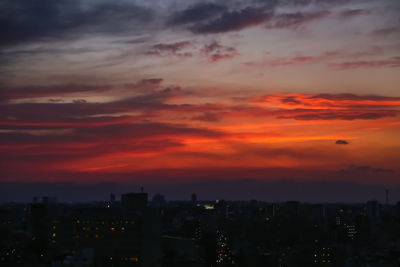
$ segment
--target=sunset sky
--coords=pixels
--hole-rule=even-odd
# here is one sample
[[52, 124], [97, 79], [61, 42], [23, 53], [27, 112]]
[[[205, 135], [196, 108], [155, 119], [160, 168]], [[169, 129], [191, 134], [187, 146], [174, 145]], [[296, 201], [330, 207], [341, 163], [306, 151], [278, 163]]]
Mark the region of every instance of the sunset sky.
[[177, 180], [219, 179], [228, 182], [234, 179], [273, 179], [354, 181], [363, 184], [375, 184], [400, 187], [400, 0], [261, 0], [203, 1], [181, 0], [112, 1], [98, 0], [1, 0], [0, 8], [0, 181], [50, 182], [67, 181], [87, 183], [104, 181], [129, 182], [150, 179], [171, 183]]

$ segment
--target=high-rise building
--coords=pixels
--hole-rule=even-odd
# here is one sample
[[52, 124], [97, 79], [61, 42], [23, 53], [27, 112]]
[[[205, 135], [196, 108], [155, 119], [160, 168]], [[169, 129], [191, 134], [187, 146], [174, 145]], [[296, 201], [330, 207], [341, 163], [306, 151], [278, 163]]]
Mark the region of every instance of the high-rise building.
[[191, 201], [193, 205], [197, 204], [197, 196], [194, 192], [191, 196]]
[[385, 189], [385, 203], [387, 207], [389, 204], [389, 189]]
[[366, 205], [366, 213], [368, 217], [371, 221], [376, 221], [380, 216], [380, 210], [379, 203], [376, 201], [368, 201]]
[[115, 203], [116, 199], [116, 198], [115, 194], [111, 193], [110, 196], [110, 202], [111, 204]]
[[163, 195], [159, 194], [155, 194], [153, 197], [151, 202], [152, 206], [158, 207], [162, 207], [165, 206], [166, 202], [165, 197]]
[[122, 194], [121, 196], [121, 200], [122, 204], [126, 209], [131, 210], [143, 210], [147, 207], [148, 199], [148, 194], [143, 192], [139, 193], [132, 193]]

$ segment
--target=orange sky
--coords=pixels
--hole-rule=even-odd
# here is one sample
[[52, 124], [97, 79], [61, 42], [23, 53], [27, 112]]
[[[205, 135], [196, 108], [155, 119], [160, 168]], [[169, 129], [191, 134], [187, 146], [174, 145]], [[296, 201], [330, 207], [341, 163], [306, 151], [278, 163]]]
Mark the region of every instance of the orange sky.
[[[133, 181], [144, 174], [189, 179], [217, 176], [221, 179], [249, 178], [270, 179], [274, 178], [352, 180], [364, 183], [400, 185], [400, 37], [398, 14], [400, 7], [398, 1], [277, 1], [268, 5], [260, 1], [227, 3], [223, 1], [196, 2], [192, 1], [117, 1], [110, 5], [102, 1], [52, 2], [34, 8], [35, 4], [20, 0], [13, 6], [7, 2], [0, 8], [8, 8], [9, 14], [4, 19], [8, 26], [0, 40], [0, 72], [0, 160], [1, 181], [86, 181], [116, 179]], [[25, 21], [17, 21], [20, 14]]]

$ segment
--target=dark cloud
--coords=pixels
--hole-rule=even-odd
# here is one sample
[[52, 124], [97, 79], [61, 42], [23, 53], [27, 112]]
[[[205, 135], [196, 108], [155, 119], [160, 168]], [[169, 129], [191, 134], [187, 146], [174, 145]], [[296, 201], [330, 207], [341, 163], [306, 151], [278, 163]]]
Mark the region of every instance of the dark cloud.
[[182, 25], [190, 23], [198, 22], [203, 20], [212, 18], [226, 10], [226, 7], [213, 3], [199, 3], [184, 10], [179, 12], [175, 12], [175, 13], [171, 15], [167, 22], [167, 25]]
[[196, 116], [191, 119], [196, 120], [210, 122], [216, 122], [220, 121], [220, 116], [218, 114], [209, 112], [205, 112], [205, 113], [199, 116]]
[[214, 62], [220, 61], [220, 60], [232, 58], [238, 55], [238, 53], [234, 47], [226, 46], [222, 45], [215, 41], [212, 42], [212, 43], [204, 45], [203, 49], [200, 51], [207, 57], [209, 61]]
[[[64, 100], [58, 97], [69, 94], [79, 93], [83, 93], [100, 94], [111, 90], [116, 89], [109, 85], [99, 85], [77, 84], [67, 84], [63, 85], [57, 84], [59, 85], [39, 86], [9, 87], [5, 87], [0, 90], [0, 97], [1, 101], [5, 101], [17, 99], [35, 98], [49, 96], [55, 96], [49, 99], [50, 102], [63, 102]], [[138, 92], [151, 92], [160, 87], [163, 81], [163, 78], [149, 78], [147, 79], [143, 79], [135, 83], [125, 84], [124, 87], [128, 89], [133, 89]]]
[[[97, 93], [103, 92], [107, 90], [111, 89], [111, 86], [105, 85], [95, 86], [97, 85], [73, 84], [67, 84], [65, 85], [37, 86], [12, 87], [8, 88], [2, 88], [0, 91], [0, 99], [3, 101], [13, 99], [34, 98], [46, 96], [59, 96], [64, 94], [88, 92]], [[51, 102], [56, 102], [55, 100]]]
[[383, 37], [381, 36], [385, 37], [389, 35], [399, 33], [400, 31], [398, 27], [385, 27], [387, 28], [383, 28], [373, 31], [373, 35], [374, 34], [378, 36]]
[[336, 94], [323, 93], [321, 94], [305, 94], [283, 95], [265, 95], [255, 98], [254, 101], [258, 103], [265, 103], [276, 100], [276, 99], [282, 103], [293, 105], [293, 106], [298, 105], [310, 107], [314, 107], [321, 110], [332, 109], [336, 110], [338, 108], [349, 111], [357, 112], [362, 111], [370, 111], [374, 112], [378, 109], [386, 110], [389, 107], [395, 108], [400, 106], [400, 97], [391, 97], [376, 95], [357, 95], [348, 93]]
[[182, 51], [192, 46], [192, 43], [188, 41], [179, 41], [181, 42], [169, 43], [161, 43], [151, 46], [151, 48], [145, 52], [146, 55], [167, 56], [171, 56], [171, 55], [175, 56], [184, 57], [191, 57], [192, 53], [186, 51]]
[[319, 19], [326, 16], [330, 14], [330, 12], [328, 11], [324, 10], [322, 11], [315, 12], [309, 13], [299, 13], [301, 12], [294, 13], [290, 13], [277, 15], [267, 24], [267, 28], [271, 29], [276, 28], [280, 29], [287, 28], [295, 28], [306, 23]]
[[381, 47], [373, 46], [373, 47], [366, 49], [362, 51], [352, 52], [344, 50], [332, 50], [321, 53], [318, 55], [300, 55], [285, 57], [271, 57], [265, 58], [260, 61], [252, 61], [244, 62], [244, 65], [248, 66], [263, 67], [283, 67], [296, 65], [301, 64], [307, 64], [338, 60], [338, 58], [343, 58], [347, 59], [350, 58], [354, 59], [358, 59], [366, 57], [375, 56], [383, 54], [383, 50]]
[[259, 25], [263, 23], [271, 18], [271, 13], [259, 8], [247, 7], [241, 10], [233, 11], [229, 11], [224, 13], [220, 16], [216, 18], [203, 23], [199, 23], [190, 27], [190, 30], [195, 33], [207, 34], [208, 33], [221, 33], [225, 32], [241, 30], [248, 27], [253, 26]]
[[282, 103], [289, 104], [301, 104], [301, 101], [296, 99], [296, 97], [294, 96], [290, 96], [286, 97], [280, 100]]
[[142, 79], [142, 83], [145, 84], [157, 85], [157, 86], [161, 84], [163, 81], [163, 79], [161, 78], [150, 78], [146, 79]]
[[59, 55], [78, 55], [90, 52], [92, 52], [96, 51], [96, 49], [84, 48], [66, 48], [62, 47], [58, 48], [50, 48], [46, 46], [41, 46], [39, 47], [33, 47], [27, 48], [25, 47], [21, 48], [19, 47], [15, 49], [11, 48], [4, 51], [0, 51], [0, 59], [5, 60], [10, 60], [16, 57], [24, 57], [38, 55], [52, 54]]
[[[109, 122], [113, 123], [112, 117], [107, 117], [121, 112], [138, 111], [143, 112], [143, 116], [137, 118], [145, 118], [147, 114], [154, 110], [160, 110], [166, 107], [163, 102], [182, 93], [179, 87], [168, 87], [161, 90], [147, 92], [139, 95], [115, 101], [103, 103], [90, 103], [79, 101], [79, 106], [76, 102], [72, 103], [8, 103], [0, 105], [1, 112], [0, 115], [1, 125], [36, 125], [38, 126], [54, 125], [59, 127], [64, 125], [81, 125], [86, 126], [102, 124]], [[135, 116], [130, 119], [134, 120]]]
[[315, 109], [295, 109], [291, 110], [283, 110], [276, 113], [280, 114], [277, 117], [281, 119], [309, 120], [359, 120], [357, 119], [366, 120], [370, 120], [379, 119], [387, 117], [395, 117], [399, 112], [395, 110], [354, 110], [350, 109], [346, 110]]
[[360, 68], [366, 68], [387, 67], [400, 67], [400, 57], [396, 56], [397, 57], [386, 58], [388, 59], [376, 60], [368, 60], [350, 61], [346, 61], [338, 63], [334, 63], [328, 65], [335, 69], [342, 70]]
[[112, 2], [100, 1], [93, 2], [73, 0], [56, 0], [58, 1], [46, 0], [35, 1], [27, 0], [3, 0], [0, 5], [0, 45], [9, 45], [39, 40], [44, 40], [64, 38], [70, 38], [83, 31], [86, 33], [115, 33], [124, 30], [131, 29], [139, 24], [149, 22], [153, 16], [153, 12], [146, 8], [131, 3], [119, 1]]
[[255, 61], [245, 62], [244, 65], [249, 66], [268, 66], [272, 67], [289, 66], [299, 64], [311, 63], [321, 59], [320, 57], [314, 56], [294, 56], [296, 57], [279, 58], [275, 58], [267, 59], [260, 61]]
[[282, 103], [291, 105], [295, 107], [299, 104], [298, 108], [282, 108], [278, 110], [274, 110], [261, 108], [253, 108], [242, 112], [255, 116], [275, 116], [282, 119], [311, 120], [371, 120], [391, 117], [395, 117], [400, 113], [397, 109], [400, 105], [400, 97], [390, 97], [375, 95], [356, 95], [347, 93], [341, 94], [323, 94], [272, 95], [265, 95], [254, 98], [253, 102], [266, 104], [272, 102], [278, 101]]
[[159, 89], [163, 81], [163, 79], [161, 78], [146, 78], [148, 79], [143, 79], [135, 83], [128, 83], [123, 86], [128, 89], [133, 90], [136, 92], [142, 92], [146, 93], [154, 91], [157, 89]]
[[340, 145], [347, 145], [350, 143], [348, 141], [344, 140], [337, 140], [335, 143], [335, 144]]
[[342, 18], [347, 18], [357, 16], [359, 15], [370, 14], [370, 10], [360, 9], [347, 9], [349, 10], [345, 10], [339, 13]]
[[131, 39], [127, 39], [121, 40], [113, 41], [110, 43], [125, 44], [137, 44], [144, 43], [151, 40], [151, 38], [147, 36], [143, 37], [139, 36], [139, 37]]
[[[326, 10], [322, 10], [314, 12], [305, 13], [299, 12], [295, 13], [279, 14], [275, 13], [276, 8], [280, 6], [285, 6], [298, 5], [307, 6], [314, 1], [283, 1], [273, 0], [271, 1], [254, 1], [250, 4], [247, 2], [239, 2], [232, 4], [229, 8], [213, 3], [198, 4], [182, 11], [174, 13], [169, 19], [167, 23], [168, 26], [185, 25], [191, 32], [199, 34], [211, 34], [242, 30], [242, 29], [267, 23], [267, 28], [294, 28], [311, 21], [327, 16], [331, 13]], [[318, 5], [322, 2], [328, 3], [329, 1], [318, 1]], [[337, 0], [334, 4], [339, 4]]]
[[338, 94], [329, 94], [323, 93], [325, 94], [317, 94], [306, 97], [309, 99], [317, 99], [338, 100], [346, 100], [359, 101], [357, 100], [366, 101], [399, 101], [400, 97], [390, 97], [374, 95], [357, 95], [348, 93]]

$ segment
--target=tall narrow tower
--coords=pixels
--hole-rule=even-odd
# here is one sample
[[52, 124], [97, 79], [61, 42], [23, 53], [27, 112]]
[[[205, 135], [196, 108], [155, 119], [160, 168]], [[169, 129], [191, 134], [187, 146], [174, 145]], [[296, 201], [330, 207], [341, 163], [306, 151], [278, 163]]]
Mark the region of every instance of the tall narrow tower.
[[385, 189], [386, 200], [385, 203], [387, 207], [389, 204], [389, 189]]

